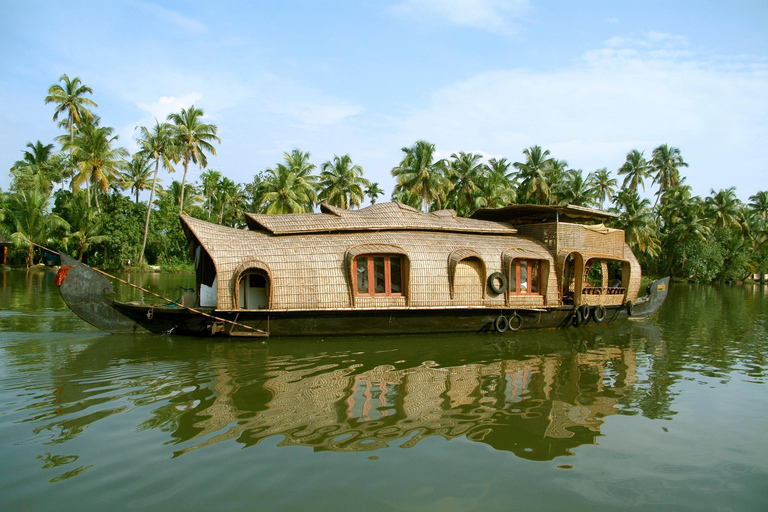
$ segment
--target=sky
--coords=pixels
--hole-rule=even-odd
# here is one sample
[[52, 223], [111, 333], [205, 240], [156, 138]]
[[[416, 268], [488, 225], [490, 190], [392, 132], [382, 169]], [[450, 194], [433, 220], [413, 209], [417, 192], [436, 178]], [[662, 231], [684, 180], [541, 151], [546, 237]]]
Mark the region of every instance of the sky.
[[[309, 152], [316, 166], [346, 153], [390, 196], [394, 183], [390, 170], [402, 160], [402, 148], [424, 139], [434, 144], [440, 158], [462, 151], [522, 162], [524, 149], [537, 144], [586, 174], [602, 167], [615, 173], [632, 149], [644, 151], [647, 158], [660, 143], [678, 147], [689, 167], [681, 171], [697, 196], [733, 186], [742, 200], [768, 187], [768, 4], [765, 0], [593, 1], [480, 0], [238, 1], [33, 1], [0, 0], [0, 189], [9, 189], [9, 169], [31, 142], [51, 143], [61, 131], [52, 120], [54, 106], [43, 104], [49, 88], [65, 73], [92, 88], [102, 124], [116, 128], [120, 144], [134, 153], [137, 130], [193, 104], [205, 111], [204, 121], [217, 125], [220, 142], [208, 165], [238, 183], [252, 182], [254, 175], [282, 161], [283, 154], [295, 148]], [[201, 170], [191, 168], [188, 181], [198, 180]], [[182, 175], [162, 176], [166, 185]]]

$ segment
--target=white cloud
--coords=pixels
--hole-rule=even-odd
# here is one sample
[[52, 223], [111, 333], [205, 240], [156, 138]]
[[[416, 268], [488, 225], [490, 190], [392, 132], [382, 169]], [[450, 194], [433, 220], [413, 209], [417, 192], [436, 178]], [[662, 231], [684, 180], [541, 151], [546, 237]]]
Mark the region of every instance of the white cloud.
[[450, 24], [469, 27], [507, 35], [517, 33], [518, 27], [514, 20], [518, 19], [528, 11], [528, 0], [402, 0], [392, 8], [392, 12], [401, 17], [423, 20], [425, 16], [437, 16]]
[[136, 106], [152, 115], [152, 120], [156, 119], [162, 122], [171, 113], [178, 112], [183, 108], [188, 108], [202, 98], [202, 94], [195, 92], [190, 92], [179, 97], [169, 96], [161, 96], [158, 100], [153, 103], [149, 104], [139, 102]]
[[[604, 167], [615, 171], [622, 163], [627, 152], [636, 148], [650, 153], [659, 144], [666, 143], [680, 148], [690, 167], [685, 173], [696, 194], [707, 195], [710, 187], [719, 188], [736, 185], [740, 194], [747, 196], [764, 185], [768, 156], [761, 148], [768, 134], [768, 89], [765, 85], [768, 72], [763, 61], [733, 63], [692, 58], [690, 52], [673, 50], [688, 44], [683, 38], [655, 32], [633, 47], [626, 39], [621, 45], [588, 52], [569, 68], [543, 72], [514, 69], [483, 73], [435, 92], [428, 106], [401, 119], [400, 127], [410, 140], [425, 139], [436, 144], [439, 150], [450, 153], [472, 147], [516, 161], [524, 148], [536, 144], [551, 150], [554, 157], [568, 160], [571, 166], [589, 171]], [[748, 160], [737, 169], [733, 167], [733, 155], [744, 155]]]

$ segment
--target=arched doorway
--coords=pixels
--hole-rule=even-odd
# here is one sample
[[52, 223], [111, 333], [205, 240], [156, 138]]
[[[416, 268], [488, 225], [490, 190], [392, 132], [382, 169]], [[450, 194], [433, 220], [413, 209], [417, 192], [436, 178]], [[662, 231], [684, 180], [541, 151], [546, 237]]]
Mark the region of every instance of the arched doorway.
[[252, 310], [269, 308], [270, 286], [270, 281], [268, 273], [264, 270], [260, 269], [249, 269], [240, 274], [238, 285], [238, 305], [240, 309], [245, 309]]

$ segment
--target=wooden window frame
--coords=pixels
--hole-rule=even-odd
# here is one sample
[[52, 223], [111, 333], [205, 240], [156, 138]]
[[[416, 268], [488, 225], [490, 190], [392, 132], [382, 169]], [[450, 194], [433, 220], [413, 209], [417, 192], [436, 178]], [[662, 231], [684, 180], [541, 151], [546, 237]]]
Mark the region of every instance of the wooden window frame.
[[[510, 277], [514, 271], [515, 279], [515, 290], [511, 290], [512, 280], [511, 278], [509, 281], [510, 290], [509, 291], [510, 295], [521, 296], [542, 296], [542, 276], [543, 260], [538, 259], [516, 258], [512, 260], [510, 267]], [[527, 291], [520, 291], [520, 263], [525, 261], [527, 270], [526, 275], [528, 286]], [[538, 288], [536, 292], [530, 292], [533, 273], [533, 265], [536, 265], [538, 277]]]
[[[354, 257], [352, 268], [355, 269], [355, 273], [353, 281], [354, 291], [356, 297], [395, 297], [404, 296], [403, 290], [405, 285], [404, 258], [401, 254], [365, 254]], [[375, 293], [374, 258], [384, 258], [384, 267], [385, 293]], [[360, 259], [367, 259], [366, 265], [368, 276], [368, 290], [364, 292], [358, 291], [358, 282], [356, 270]], [[391, 261], [394, 257], [400, 260], [400, 278], [401, 292], [391, 292], [392, 279], [391, 270]]]

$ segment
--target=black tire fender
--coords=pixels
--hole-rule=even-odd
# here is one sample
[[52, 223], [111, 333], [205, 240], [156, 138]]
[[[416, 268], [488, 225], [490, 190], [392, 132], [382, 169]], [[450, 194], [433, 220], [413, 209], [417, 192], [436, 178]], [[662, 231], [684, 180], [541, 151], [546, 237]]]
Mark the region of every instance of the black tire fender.
[[494, 321], [494, 327], [497, 332], [502, 333], [506, 331], [509, 327], [509, 322], [505, 316], [501, 315]]
[[[488, 285], [490, 289], [493, 293], [500, 294], [504, 292], [507, 288], [507, 280], [503, 273], [499, 272], [494, 272], [489, 276], [488, 281]], [[497, 287], [497, 279], [499, 284]]]
[[590, 315], [590, 307], [586, 304], [582, 304], [579, 308], [579, 310], [581, 314], [582, 322], [584, 322], [589, 319]]
[[579, 327], [581, 324], [583, 320], [582, 314], [581, 313], [580, 308], [578, 308], [574, 310], [572, 318], [572, 325], [575, 327]]
[[596, 323], [600, 323], [604, 321], [606, 316], [606, 308], [602, 305], [597, 305], [592, 311], [592, 318]]
[[512, 331], [517, 331], [521, 328], [523, 324], [523, 320], [521, 316], [514, 311], [510, 317], [509, 316], [508, 323], [508, 328]]
[[630, 299], [630, 301], [627, 301], [626, 306], [627, 313], [629, 317], [633, 316], [633, 303]]

